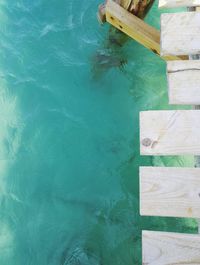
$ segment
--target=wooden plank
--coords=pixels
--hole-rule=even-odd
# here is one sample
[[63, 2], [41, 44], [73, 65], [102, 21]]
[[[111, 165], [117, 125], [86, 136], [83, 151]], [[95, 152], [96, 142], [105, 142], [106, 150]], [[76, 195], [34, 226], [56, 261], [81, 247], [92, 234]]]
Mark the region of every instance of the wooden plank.
[[[108, 0], [106, 4], [106, 20], [112, 25], [132, 38], [141, 44], [155, 53], [155, 54], [160, 55], [160, 32], [129, 12], [123, 8], [118, 4], [111, 0]], [[163, 59], [168, 60], [174, 60], [187, 59], [187, 57], [172, 56], [168, 55], [169, 56], [164, 56]]]
[[177, 217], [200, 218], [200, 168], [177, 168], [173, 167], [169, 168], [165, 167], [140, 167], [140, 214], [148, 216], [158, 216]]
[[155, 1], [156, 0], [131, 0], [131, 2], [127, 10], [134, 15], [142, 19], [144, 19], [147, 14], [151, 8]]
[[169, 99], [169, 103], [172, 104], [183, 104], [200, 105], [200, 60], [191, 60], [189, 61], [175, 61], [167, 62], [167, 69], [168, 83]]
[[[139, 0], [114, 0], [114, 2], [115, 2], [128, 11], [138, 17], [144, 19], [144, 18], [150, 9], [153, 4], [155, 0], [143, 0], [142, 2]], [[102, 23], [106, 22], [106, 16], [105, 3], [103, 3], [98, 6], [98, 8], [97, 17], [100, 23]]]
[[161, 14], [161, 56], [174, 55], [185, 55], [200, 54], [200, 12], [184, 12], [182, 13]]
[[196, 155], [200, 155], [200, 110], [180, 110], [176, 111], [146, 111], [140, 113], [140, 151], [142, 155], [183, 155], [187, 154]]
[[185, 234], [177, 233], [158, 232], [150, 231], [142, 231], [142, 247], [143, 265], [185, 265], [200, 265], [200, 235]]
[[[130, 6], [131, 5], [132, 1], [133, 0], [120, 0], [119, 2], [122, 7], [127, 10], [128, 10], [128, 9]], [[134, 1], [133, 2], [135, 2], [135, 5], [138, 5], [137, 1]], [[117, 2], [116, 0], [115, 2]]]
[[159, 0], [159, 8], [170, 8], [187, 7], [193, 7], [200, 6], [200, 0]]

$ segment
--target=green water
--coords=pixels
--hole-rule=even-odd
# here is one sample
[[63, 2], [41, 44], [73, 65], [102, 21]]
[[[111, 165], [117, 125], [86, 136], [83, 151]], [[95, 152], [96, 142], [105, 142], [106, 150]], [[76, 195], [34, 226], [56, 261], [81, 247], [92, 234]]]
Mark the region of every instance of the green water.
[[[108, 41], [109, 26], [100, 27], [96, 19], [96, 10], [100, 1], [96, 0], [0, 0], [0, 76], [1, 80], [0, 95], [0, 265], [141, 265], [141, 230], [146, 229], [185, 232], [196, 232], [196, 224], [194, 220], [166, 218], [139, 217], [138, 192], [139, 188], [138, 177], [138, 167], [142, 165], [193, 166], [193, 157], [162, 157], [139, 157], [139, 128], [138, 115], [140, 110], [159, 109], [169, 109], [166, 91], [165, 63], [159, 58], [132, 41], [128, 41], [120, 48]], [[158, 28], [159, 16], [156, 3], [146, 20]]]

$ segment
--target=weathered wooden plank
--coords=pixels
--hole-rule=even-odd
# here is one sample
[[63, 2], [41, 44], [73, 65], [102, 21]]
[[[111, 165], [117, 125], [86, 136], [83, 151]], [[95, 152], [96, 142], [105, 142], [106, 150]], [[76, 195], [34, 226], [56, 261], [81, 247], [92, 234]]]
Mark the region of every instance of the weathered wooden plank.
[[[143, 19], [146, 15], [150, 9], [153, 4], [155, 0], [142, 0], [144, 1], [136, 0], [112, 0], [128, 11], [138, 17]], [[100, 4], [98, 8], [97, 16], [100, 23], [102, 23], [106, 22], [106, 14], [105, 7], [107, 0], [105, 0], [104, 3]]]
[[159, 0], [159, 8], [169, 8], [186, 7], [193, 7], [200, 6], [200, 0]]
[[143, 265], [185, 265], [200, 265], [200, 235], [185, 234], [177, 233], [158, 232], [148, 231], [142, 231], [142, 247]]
[[180, 168], [170, 167], [172, 168], [164, 167], [140, 167], [140, 214], [143, 215], [156, 216], [200, 218], [200, 168]]
[[127, 10], [134, 15], [142, 19], [144, 19], [144, 18], [147, 14], [151, 8], [153, 4], [156, 1], [154, 0], [131, 0], [130, 4]]
[[200, 60], [189, 60], [187, 61], [175, 61], [167, 62], [167, 71], [168, 83], [169, 99], [169, 103], [172, 104], [183, 104], [200, 105]]
[[200, 110], [180, 110], [176, 111], [145, 111], [140, 113], [140, 151], [142, 155], [182, 155], [187, 154], [196, 155], [200, 155]]
[[183, 13], [163, 14], [161, 16], [161, 56], [174, 55], [185, 55], [200, 54], [200, 12], [184, 12]]
[[[160, 55], [160, 32], [129, 12], [123, 8], [118, 4], [111, 0], [108, 0], [106, 4], [106, 20], [112, 25], [132, 38], [141, 44], [155, 53], [155, 54]], [[163, 59], [168, 60], [172, 60], [187, 59], [187, 57], [172, 56], [168, 55], [168, 56], [163, 57]]]
[[160, 40], [160, 36], [159, 31], [145, 23], [144, 22], [128, 12], [120, 6], [111, 0], [109, 0], [106, 5], [106, 15], [107, 21], [115, 26], [120, 30], [124, 32], [128, 35], [135, 39], [140, 43], [144, 42], [144, 46], [150, 49], [154, 49], [155, 54], [160, 52], [160, 46], [159, 44]]

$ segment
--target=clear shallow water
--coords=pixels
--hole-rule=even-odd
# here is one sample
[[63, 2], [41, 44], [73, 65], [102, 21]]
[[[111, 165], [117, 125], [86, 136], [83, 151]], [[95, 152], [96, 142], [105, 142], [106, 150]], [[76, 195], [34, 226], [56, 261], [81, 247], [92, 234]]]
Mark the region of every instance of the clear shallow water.
[[[163, 158], [139, 157], [138, 114], [140, 110], [151, 109], [169, 109], [166, 91], [165, 64], [160, 59], [132, 41], [127, 41], [123, 47], [117, 48], [113, 41], [108, 41], [109, 26], [100, 27], [96, 19], [98, 0], [59, 0], [37, 0], [33, 1], [23, 0], [14, 1], [8, 0], [0, 0], [0, 76], [1, 80], [0, 95], [0, 265], [7, 265], [113, 265], [141, 265], [141, 229], [196, 232], [196, 221], [165, 218], [140, 217], [138, 203], [138, 165], [192, 166], [194, 161], [191, 157]], [[156, 4], [146, 20], [158, 27], [159, 16]]]

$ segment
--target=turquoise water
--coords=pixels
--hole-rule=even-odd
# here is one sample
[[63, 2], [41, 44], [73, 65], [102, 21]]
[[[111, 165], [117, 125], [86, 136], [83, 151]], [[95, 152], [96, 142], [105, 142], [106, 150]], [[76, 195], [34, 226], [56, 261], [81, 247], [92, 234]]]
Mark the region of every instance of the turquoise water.
[[[189, 166], [193, 165], [193, 158], [189, 157], [165, 158], [139, 157], [139, 143], [138, 114], [140, 110], [170, 108], [168, 104], [164, 61], [132, 41], [126, 41], [121, 48], [113, 38], [109, 40], [109, 25], [99, 26], [95, 16], [99, 0], [33, 0], [0, 0], [0, 74], [1, 79], [0, 96], [0, 265], [141, 265], [141, 230], [145, 229], [190, 232], [196, 232], [196, 224], [194, 220], [189, 220], [168, 218], [140, 217], [138, 201], [139, 194], [138, 169], [139, 165], [148, 165]], [[159, 15], [156, 3], [147, 19], [152, 25], [159, 26]]]

